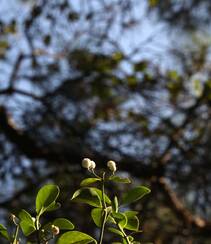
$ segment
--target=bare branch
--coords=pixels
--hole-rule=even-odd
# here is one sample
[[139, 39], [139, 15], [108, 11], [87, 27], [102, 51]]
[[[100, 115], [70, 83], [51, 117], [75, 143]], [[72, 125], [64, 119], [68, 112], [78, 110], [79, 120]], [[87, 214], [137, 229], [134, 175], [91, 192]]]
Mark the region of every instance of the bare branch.
[[179, 219], [183, 221], [186, 226], [191, 228], [193, 232], [193, 234], [201, 234], [209, 236], [211, 236], [211, 222], [209, 222], [202, 218], [198, 216], [194, 216], [184, 205], [180, 200], [176, 194], [174, 190], [171, 189], [169, 185], [166, 181], [165, 178], [161, 177], [156, 182], [156, 183], [162, 192], [165, 196], [168, 204], [171, 208], [175, 212]]

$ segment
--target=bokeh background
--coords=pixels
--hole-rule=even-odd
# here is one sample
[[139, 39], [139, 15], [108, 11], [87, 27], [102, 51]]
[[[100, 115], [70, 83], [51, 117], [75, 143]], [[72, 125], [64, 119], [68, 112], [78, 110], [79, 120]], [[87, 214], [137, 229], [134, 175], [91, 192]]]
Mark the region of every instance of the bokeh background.
[[[62, 207], [54, 216], [67, 216], [82, 230], [95, 236], [96, 230], [92, 221], [88, 219], [90, 208], [69, 202], [71, 195], [77, 188], [81, 179], [89, 174], [80, 166], [82, 158], [88, 157], [96, 161], [98, 169], [103, 169], [110, 158], [118, 163], [118, 173], [132, 177], [136, 184], [143, 184], [151, 188], [152, 193], [140, 202], [132, 206], [140, 212], [143, 233], [138, 236], [143, 243], [166, 244], [211, 244], [211, 65], [210, 53], [211, 39], [211, 1], [207, 0], [59, 0], [0, 0], [0, 218], [2, 223], [7, 223], [9, 212], [17, 213], [21, 208], [33, 211], [34, 198], [39, 187], [48, 182], [54, 182], [60, 186]], [[110, 194], [127, 189], [110, 186]], [[106, 242], [111, 244], [112, 238], [108, 233]]]

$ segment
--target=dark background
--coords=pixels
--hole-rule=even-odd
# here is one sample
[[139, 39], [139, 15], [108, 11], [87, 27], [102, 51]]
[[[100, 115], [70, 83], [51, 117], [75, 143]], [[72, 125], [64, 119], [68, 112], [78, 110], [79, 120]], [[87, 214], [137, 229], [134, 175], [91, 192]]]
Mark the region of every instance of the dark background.
[[[79, 228], [91, 234], [95, 233], [95, 227], [88, 217], [90, 208], [69, 202], [70, 196], [76, 190], [81, 179], [88, 174], [80, 165], [83, 157], [89, 157], [95, 161], [99, 169], [105, 168], [107, 160], [112, 159], [116, 161], [120, 173], [127, 174], [133, 178], [136, 184], [143, 184], [151, 188], [152, 193], [133, 207], [140, 212], [143, 233], [139, 235], [140, 241], [158, 244], [211, 244], [211, 123], [210, 119], [211, 107], [210, 51], [211, 37], [210, 21], [211, 4], [209, 0], [192, 0], [186, 1], [160, 0], [80, 0], [76, 1], [60, 0], [24, 0], [0, 1], [0, 190], [0, 212], [2, 223], [6, 223], [10, 212], [17, 213], [22, 207], [31, 210], [35, 195], [40, 186], [50, 181], [60, 185], [62, 208], [54, 214], [68, 216]], [[109, 190], [113, 193], [118, 190], [125, 191], [112, 186]], [[107, 243], [111, 243], [109, 234]]]

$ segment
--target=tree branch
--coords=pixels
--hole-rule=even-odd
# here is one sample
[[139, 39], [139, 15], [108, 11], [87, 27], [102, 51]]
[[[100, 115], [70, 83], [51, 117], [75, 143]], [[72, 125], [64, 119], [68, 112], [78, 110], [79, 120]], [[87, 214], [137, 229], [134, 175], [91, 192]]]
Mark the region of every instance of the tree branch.
[[164, 195], [167, 201], [167, 203], [176, 214], [178, 218], [182, 220], [186, 226], [190, 227], [194, 235], [195, 234], [202, 235], [211, 236], [211, 222], [207, 221], [204, 219], [198, 216], [194, 216], [183, 204], [179, 199], [175, 192], [171, 189], [169, 185], [163, 177], [160, 177], [156, 182], [157, 185]]

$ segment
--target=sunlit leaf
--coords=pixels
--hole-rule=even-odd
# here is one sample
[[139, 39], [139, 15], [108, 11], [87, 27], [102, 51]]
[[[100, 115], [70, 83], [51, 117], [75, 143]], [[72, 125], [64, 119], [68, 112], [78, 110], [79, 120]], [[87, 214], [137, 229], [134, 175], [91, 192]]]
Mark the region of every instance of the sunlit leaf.
[[127, 229], [133, 231], [138, 231], [139, 227], [139, 220], [137, 216], [135, 216], [139, 213], [135, 211], [127, 211], [123, 213], [126, 215], [127, 219], [127, 223], [125, 227], [125, 229]]
[[45, 211], [49, 211], [47, 212], [52, 211], [59, 209], [61, 206], [61, 204], [57, 202], [54, 202], [48, 206]]
[[35, 220], [27, 211], [23, 210], [21, 210], [18, 216], [19, 216], [20, 222], [20, 226], [25, 236], [27, 236], [34, 232], [36, 230], [35, 225]]
[[74, 228], [74, 227], [73, 223], [69, 220], [65, 218], [58, 218], [53, 221], [53, 225], [57, 226], [58, 227], [60, 228], [58, 229], [65, 230], [73, 230]]
[[94, 208], [91, 212], [91, 216], [93, 220], [96, 225], [96, 226], [101, 227], [102, 223], [103, 216], [103, 212], [104, 212], [102, 208]]
[[109, 177], [109, 180], [114, 182], [121, 183], [131, 183], [130, 179], [129, 178], [125, 178], [117, 176], [113, 176]]
[[142, 186], [137, 186], [139, 187], [136, 187], [129, 191], [125, 194], [124, 195], [122, 200], [122, 204], [124, 205], [129, 204], [136, 201], [140, 199], [147, 194], [150, 193], [150, 189], [146, 187]]
[[95, 183], [99, 181], [101, 181], [101, 179], [97, 178], [87, 178], [83, 180], [80, 184], [80, 186], [84, 187], [85, 186]]
[[72, 200], [76, 202], [79, 202], [88, 204], [95, 207], [101, 207], [102, 205], [101, 200], [100, 200], [98, 195], [95, 193], [94, 195], [90, 190], [90, 188], [83, 188], [81, 189], [80, 189], [75, 192], [74, 193], [71, 199]]
[[123, 233], [119, 230], [115, 228], [111, 227], [108, 228], [109, 231], [118, 235], [122, 237], [124, 237]]
[[[77, 202], [87, 203], [88, 204], [95, 207], [102, 207], [102, 202], [103, 200], [102, 195], [102, 191], [96, 188], [92, 187], [85, 187], [76, 191], [73, 195], [71, 200], [73, 200]], [[111, 204], [111, 201], [107, 195], [105, 193], [105, 202], [109, 204]]]
[[123, 213], [118, 213], [120, 212], [116, 213], [114, 213], [113, 211], [112, 216], [119, 225], [123, 228], [127, 225], [127, 216]]
[[59, 195], [59, 190], [58, 186], [49, 184], [42, 187], [39, 191], [36, 198], [36, 212], [39, 214], [41, 212], [43, 213], [47, 208], [55, 202]]
[[6, 227], [4, 227], [1, 223], [0, 225], [0, 235], [5, 238], [5, 239], [10, 240], [10, 238], [7, 230]]
[[60, 237], [58, 241], [58, 244], [82, 244], [93, 243], [97, 243], [95, 239], [88, 235], [84, 233], [77, 231], [71, 231], [67, 232]]

